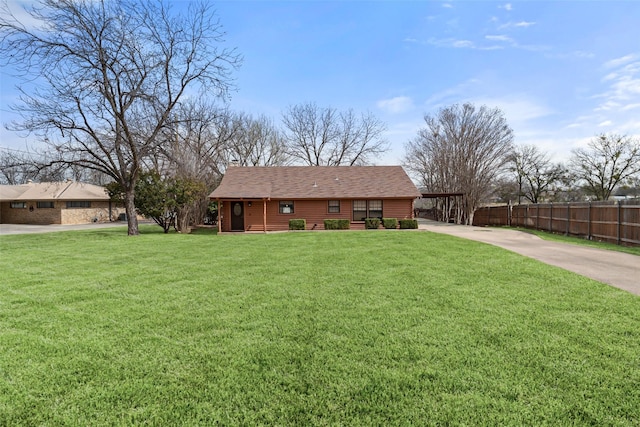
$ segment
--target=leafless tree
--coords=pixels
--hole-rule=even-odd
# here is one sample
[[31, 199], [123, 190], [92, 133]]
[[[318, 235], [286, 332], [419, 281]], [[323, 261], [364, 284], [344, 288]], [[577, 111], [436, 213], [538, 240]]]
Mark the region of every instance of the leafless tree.
[[640, 173], [640, 141], [631, 137], [613, 134], [600, 134], [592, 139], [586, 149], [573, 149], [570, 165], [577, 178], [583, 182], [586, 192], [598, 200], [607, 200], [618, 185]]
[[241, 166], [279, 166], [287, 164], [289, 161], [287, 150], [283, 137], [280, 132], [269, 119], [265, 116], [254, 117], [243, 113], [238, 113], [233, 116], [233, 120], [237, 123], [238, 132], [230, 140], [226, 152], [227, 160], [234, 162]]
[[290, 156], [293, 161], [313, 166], [361, 165], [370, 163], [375, 158], [388, 149], [388, 145], [383, 136], [387, 126], [370, 113], [358, 115], [352, 110], [341, 112], [331, 107], [322, 108], [313, 103], [308, 103], [292, 106], [284, 113], [282, 118], [285, 128], [285, 138]]
[[509, 170], [514, 174], [518, 189], [518, 204], [523, 196], [532, 203], [539, 203], [543, 197], [547, 196], [549, 191], [563, 176], [566, 172], [565, 168], [561, 163], [553, 164], [548, 154], [541, 151], [537, 146], [531, 145], [517, 146], [509, 157]]
[[183, 230], [190, 224], [202, 219], [208, 206], [207, 196], [218, 184], [228, 165], [233, 164], [244, 166], [270, 166], [286, 164], [287, 160], [285, 146], [279, 132], [269, 119], [263, 116], [256, 118], [244, 113], [235, 113], [204, 101], [200, 100], [184, 103], [172, 113], [171, 125], [162, 133], [167, 142], [162, 145], [162, 149], [153, 158], [147, 169], [156, 170], [163, 176], [204, 183], [204, 191], [200, 200], [190, 205], [181, 207], [178, 212], [177, 224], [179, 229]]
[[462, 105], [454, 105], [440, 109], [436, 115], [425, 115], [426, 127], [420, 130], [417, 137], [406, 145], [405, 163], [407, 168], [420, 178], [423, 186], [433, 193], [464, 193], [464, 203], [461, 209], [461, 215], [456, 215], [455, 221], [472, 225], [474, 212], [491, 194], [493, 183], [503, 170], [513, 149], [513, 133], [500, 109], [483, 106], [477, 109], [473, 104], [466, 103]]
[[[36, 182], [61, 181], [68, 178], [75, 179], [80, 175], [83, 175], [83, 171], [56, 164], [49, 164], [46, 158], [43, 158], [41, 153], [34, 151], [17, 150], [5, 148], [0, 148], [0, 183], [12, 185], [17, 185], [26, 183], [30, 181]], [[82, 179], [86, 182], [93, 182], [89, 180]]]
[[152, 155], [164, 141], [160, 136], [167, 126], [174, 110], [186, 96], [224, 97], [231, 86], [231, 72], [241, 63], [236, 51], [220, 47], [225, 36], [210, 2], [190, 3], [185, 13], [175, 13], [168, 3], [152, 0], [95, 1], [91, 0], [41, 0], [25, 10], [40, 26], [18, 21], [5, 4], [0, 11], [0, 57], [20, 71], [25, 80], [31, 79], [34, 89], [22, 89], [21, 103], [13, 108], [22, 114], [23, 120], [10, 126], [12, 130], [33, 132], [47, 140], [59, 163], [76, 165], [107, 174], [124, 188], [129, 235], [139, 234], [134, 201], [135, 187], [145, 159]]

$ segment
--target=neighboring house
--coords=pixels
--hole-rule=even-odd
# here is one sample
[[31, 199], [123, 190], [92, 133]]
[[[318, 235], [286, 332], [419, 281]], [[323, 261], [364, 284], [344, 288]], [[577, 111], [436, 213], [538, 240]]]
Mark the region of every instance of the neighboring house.
[[64, 182], [29, 183], [21, 185], [0, 185], [0, 223], [25, 224], [77, 224], [95, 222], [105, 222], [118, 219], [119, 214], [124, 213], [124, 208], [112, 202], [104, 187], [89, 184], [70, 181]]
[[220, 186], [210, 194], [210, 200], [219, 202], [219, 231], [266, 231], [287, 230], [291, 219], [305, 219], [307, 229], [324, 229], [324, 219], [350, 219], [352, 229], [364, 229], [364, 219], [369, 217], [406, 219], [413, 218], [413, 203], [421, 194], [401, 166], [338, 166], [334, 167], [312, 166], [270, 167], [242, 167], [232, 166], [227, 169]]

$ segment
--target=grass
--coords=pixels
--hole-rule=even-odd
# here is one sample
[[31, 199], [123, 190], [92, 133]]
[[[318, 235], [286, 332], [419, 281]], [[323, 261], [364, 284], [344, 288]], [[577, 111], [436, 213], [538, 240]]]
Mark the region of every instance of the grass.
[[116, 229], [0, 237], [0, 425], [416, 425], [640, 425], [640, 297], [491, 246], [443, 235], [411, 231], [286, 233], [262, 235], [163, 234], [159, 227], [142, 227], [143, 235], [133, 238]]
[[525, 228], [517, 227], [506, 227], [533, 234], [545, 240], [554, 241], [591, 247], [627, 253], [640, 256], [640, 246], [624, 246], [611, 243], [592, 240], [576, 236], [570, 236], [562, 234], [553, 233], [546, 231]]

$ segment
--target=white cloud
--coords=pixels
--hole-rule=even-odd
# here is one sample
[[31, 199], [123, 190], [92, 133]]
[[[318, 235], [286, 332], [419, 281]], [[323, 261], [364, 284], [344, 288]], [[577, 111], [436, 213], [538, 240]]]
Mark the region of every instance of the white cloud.
[[475, 47], [474, 43], [472, 41], [466, 40], [453, 40], [451, 45], [456, 48], [471, 48]]
[[444, 8], [453, 8], [454, 6], [450, 3], [443, 3], [442, 6]]
[[16, 20], [29, 29], [33, 29], [44, 26], [46, 23], [42, 21], [35, 18], [24, 9], [34, 6], [30, 2], [26, 2], [13, 0], [8, 0], [6, 3], [6, 9]]
[[615, 112], [628, 111], [636, 108], [640, 103], [640, 56], [636, 54], [632, 54], [611, 60], [603, 64], [603, 68], [610, 71], [600, 81], [607, 84], [606, 90], [594, 97], [602, 100], [599, 105], [595, 107], [594, 111], [610, 111]]
[[413, 109], [414, 105], [412, 100], [410, 97], [402, 96], [381, 100], [376, 103], [377, 107], [386, 112], [392, 114], [397, 114], [405, 112]]
[[511, 3], [507, 3], [503, 5], [497, 7], [504, 9], [508, 11], [512, 11], [513, 9], [513, 7]]
[[536, 22], [526, 21], [521, 21], [519, 22], [508, 22], [499, 26], [498, 29], [501, 30], [512, 28], [526, 28], [532, 26], [536, 24]]
[[613, 59], [604, 63], [603, 66], [606, 69], [616, 68], [626, 64], [639, 58], [639, 54], [631, 54], [618, 58]]
[[493, 41], [500, 41], [513, 43], [514, 41], [512, 38], [505, 35], [487, 35], [486, 34], [485, 39]]
[[614, 123], [610, 120], [606, 120], [596, 125], [599, 127], [604, 127], [612, 125]]

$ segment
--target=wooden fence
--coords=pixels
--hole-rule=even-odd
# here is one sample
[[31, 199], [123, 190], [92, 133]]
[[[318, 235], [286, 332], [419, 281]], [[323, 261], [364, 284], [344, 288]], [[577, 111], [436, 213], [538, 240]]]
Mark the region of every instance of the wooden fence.
[[592, 240], [604, 241], [624, 245], [640, 245], [640, 201], [605, 202], [546, 204], [532, 204], [482, 207], [475, 212], [473, 224], [480, 226], [507, 226], [531, 228], [569, 235], [579, 236]]

